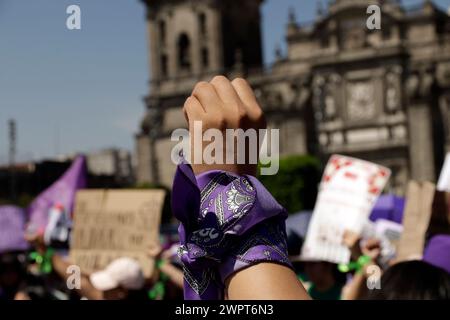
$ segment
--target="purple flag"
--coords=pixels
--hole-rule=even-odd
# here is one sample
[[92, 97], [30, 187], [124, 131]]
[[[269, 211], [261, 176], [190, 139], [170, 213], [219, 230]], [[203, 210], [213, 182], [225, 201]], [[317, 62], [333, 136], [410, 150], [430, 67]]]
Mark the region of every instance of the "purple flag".
[[87, 173], [85, 157], [79, 155], [75, 160], [70, 168], [65, 173], [62, 177], [37, 197], [33, 202], [28, 209], [30, 219], [29, 222], [30, 226], [37, 231], [42, 232], [45, 228], [48, 222], [49, 211], [53, 206], [57, 205], [61, 206], [71, 214], [72, 214], [74, 205], [75, 197], [77, 190], [81, 189], [86, 187], [86, 175]]
[[26, 214], [25, 210], [18, 207], [12, 206], [0, 206], [0, 254], [9, 251], [28, 250], [28, 244], [24, 238], [24, 234], [26, 219]]
[[379, 219], [384, 219], [392, 221], [400, 224], [402, 223], [403, 213], [405, 205], [405, 199], [401, 197], [396, 196], [392, 194], [386, 194], [380, 196], [377, 201], [374, 207], [370, 216], [370, 221], [375, 221]]

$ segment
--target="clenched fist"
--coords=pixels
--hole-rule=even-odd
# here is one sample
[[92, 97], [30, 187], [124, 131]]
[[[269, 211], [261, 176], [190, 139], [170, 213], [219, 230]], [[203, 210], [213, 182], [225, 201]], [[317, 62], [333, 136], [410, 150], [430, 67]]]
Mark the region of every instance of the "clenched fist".
[[216, 76], [209, 82], [199, 82], [195, 87], [191, 96], [185, 101], [184, 112], [189, 125], [190, 141], [190, 161], [195, 174], [211, 170], [222, 170], [242, 174], [256, 175], [257, 161], [261, 139], [258, 129], [265, 129], [266, 125], [263, 113], [250, 86], [244, 79], [238, 78], [230, 82], [225, 76]]

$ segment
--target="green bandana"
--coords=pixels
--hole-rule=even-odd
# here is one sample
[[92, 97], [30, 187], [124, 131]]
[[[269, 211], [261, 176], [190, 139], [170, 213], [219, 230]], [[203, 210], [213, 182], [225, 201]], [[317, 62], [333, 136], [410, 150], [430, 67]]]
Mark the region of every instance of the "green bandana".
[[370, 257], [366, 255], [362, 255], [355, 261], [351, 262], [347, 264], [339, 264], [337, 269], [341, 272], [345, 273], [354, 270], [357, 272], [361, 272], [362, 271], [364, 266], [371, 262], [371, 258]]
[[43, 274], [48, 274], [52, 272], [52, 258], [54, 254], [54, 250], [50, 248], [43, 254], [38, 253], [40, 252], [35, 251], [30, 253], [29, 258], [36, 262], [39, 267], [40, 272]]

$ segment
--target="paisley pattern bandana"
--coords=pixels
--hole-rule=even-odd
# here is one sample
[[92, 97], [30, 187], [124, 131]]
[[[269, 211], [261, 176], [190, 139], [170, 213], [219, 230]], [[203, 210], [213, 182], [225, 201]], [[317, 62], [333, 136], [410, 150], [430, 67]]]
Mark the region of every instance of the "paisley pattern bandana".
[[245, 175], [241, 176], [222, 171], [209, 171], [196, 177], [189, 164], [179, 164], [174, 179], [172, 199], [172, 209], [176, 218], [180, 220], [179, 232], [181, 245], [178, 254], [183, 264], [184, 276], [184, 291], [185, 299], [192, 300], [214, 300], [223, 299], [224, 281], [232, 274], [246, 267], [262, 262], [273, 262], [292, 267], [288, 259], [285, 227], [286, 211], [272, 196], [255, 177]]

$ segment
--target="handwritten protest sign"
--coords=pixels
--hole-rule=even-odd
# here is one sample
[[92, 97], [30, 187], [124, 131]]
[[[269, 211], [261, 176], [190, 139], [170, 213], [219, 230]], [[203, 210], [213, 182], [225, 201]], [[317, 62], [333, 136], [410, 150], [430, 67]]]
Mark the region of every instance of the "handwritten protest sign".
[[336, 263], [348, 263], [350, 258], [350, 251], [343, 243], [344, 232], [349, 231], [360, 234], [377, 199], [389, 178], [390, 174], [390, 169], [366, 161], [339, 155], [333, 155], [327, 165], [321, 183], [317, 200], [301, 256], [302, 260], [321, 260]]
[[398, 253], [396, 259], [398, 261], [402, 261], [422, 258], [425, 240], [425, 234], [429, 224], [430, 220], [435, 192], [435, 184], [428, 182], [420, 183], [416, 181], [410, 181], [408, 185], [407, 194], [407, 200], [403, 220], [403, 232], [399, 242]]
[[73, 236], [72, 236], [70, 256], [71, 261], [87, 273], [102, 269], [115, 259], [124, 256], [136, 259], [141, 265], [146, 276], [150, 276], [153, 272], [154, 262], [148, 255], [149, 249], [158, 245], [159, 241], [159, 230], [162, 208], [165, 194], [165, 190], [147, 190], [143, 191], [127, 190], [108, 191], [104, 190], [84, 190], [77, 193], [75, 207]]

